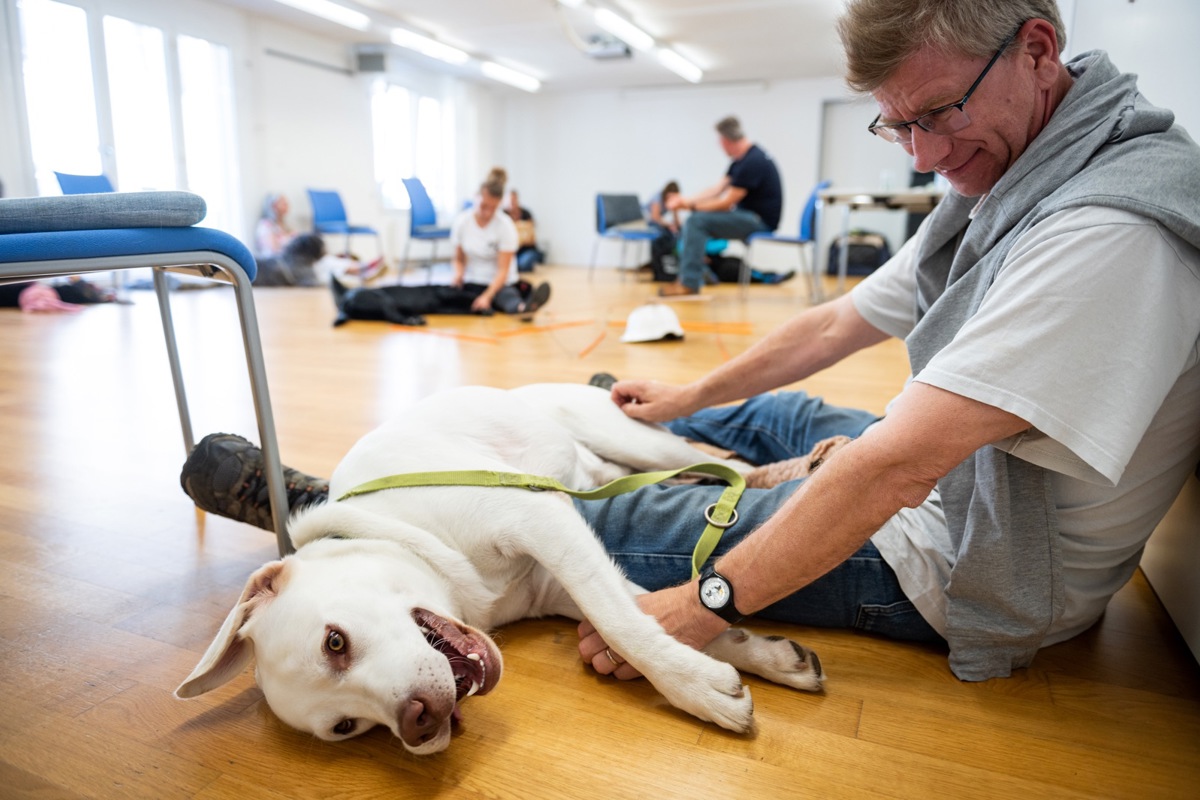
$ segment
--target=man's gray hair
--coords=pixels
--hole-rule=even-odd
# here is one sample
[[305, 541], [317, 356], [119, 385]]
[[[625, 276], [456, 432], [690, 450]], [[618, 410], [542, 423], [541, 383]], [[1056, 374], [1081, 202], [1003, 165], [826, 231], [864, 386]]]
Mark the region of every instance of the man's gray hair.
[[720, 120], [715, 127], [719, 134], [724, 138], [730, 141], [739, 141], [745, 137], [740, 122], [737, 117], [731, 115]]
[[880, 87], [900, 65], [919, 50], [928, 47], [946, 53], [978, 58], [990, 57], [999, 45], [1023, 23], [1031, 19], [1044, 19], [1055, 27], [1060, 52], [1066, 47], [1065, 29], [1055, 0], [850, 0], [836, 25], [846, 56], [846, 81], [850, 88], [862, 92], [871, 92]]

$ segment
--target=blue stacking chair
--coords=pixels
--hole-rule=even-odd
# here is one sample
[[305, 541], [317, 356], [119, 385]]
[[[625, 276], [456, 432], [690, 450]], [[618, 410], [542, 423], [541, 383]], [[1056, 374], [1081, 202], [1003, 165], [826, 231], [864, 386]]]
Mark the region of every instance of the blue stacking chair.
[[344, 253], [350, 253], [350, 236], [361, 234], [375, 236], [381, 254], [382, 250], [377, 229], [369, 226], [351, 225], [348, 221], [347, 214], [340, 195], [337, 191], [327, 190], [308, 189], [307, 193], [312, 207], [314, 232], [322, 235], [331, 234], [345, 234]]
[[[821, 204], [819, 193], [831, 185], [831, 181], [825, 180], [818, 183], [809, 196], [800, 217], [798, 235], [792, 236], [777, 233], [763, 232], [750, 234], [746, 241], [748, 248], [755, 242], [773, 242], [796, 245], [800, 253], [800, 273], [809, 275], [810, 283], [810, 300], [814, 303], [822, 302], [824, 298], [820, 276], [817, 271], [817, 259], [814, 254], [818, 215]], [[746, 258], [739, 279], [744, 290], [750, 279], [750, 259]]]
[[658, 238], [660, 232], [650, 227], [645, 220], [642, 208], [637, 196], [632, 194], [601, 194], [596, 195], [596, 230], [598, 235], [593, 247], [592, 256], [589, 268], [589, 280], [595, 268], [598, 247], [604, 239], [621, 241], [621, 250], [618, 268], [624, 268], [626, 261], [626, 248], [630, 242], [651, 242]]
[[410, 197], [410, 224], [409, 235], [406, 241], [403, 259], [402, 272], [407, 270], [411, 243], [415, 240], [432, 242], [432, 248], [428, 261], [432, 275], [432, 264], [436, 259], [437, 242], [441, 240], [449, 240], [451, 231], [448, 227], [439, 227], [436, 210], [420, 178], [401, 179]]
[[293, 551], [286, 529], [288, 507], [251, 286], [257, 268], [253, 256], [240, 241], [226, 233], [196, 225], [206, 214], [205, 200], [192, 193], [169, 191], [0, 199], [0, 282], [17, 282], [152, 267], [186, 452], [191, 453], [194, 441], [171, 312], [166, 270], [181, 271], [233, 285], [262, 449], [266, 465], [269, 494], [280, 555]]

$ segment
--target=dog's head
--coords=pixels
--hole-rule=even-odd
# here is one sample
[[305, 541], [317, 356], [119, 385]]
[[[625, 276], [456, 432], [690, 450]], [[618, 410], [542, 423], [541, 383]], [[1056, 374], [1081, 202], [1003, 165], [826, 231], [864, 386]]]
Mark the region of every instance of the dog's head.
[[354, 540], [320, 540], [303, 547], [298, 554], [265, 565], [250, 576], [240, 598], [197, 667], [175, 693], [180, 698], [195, 697], [220, 686], [238, 675], [253, 655], [257, 663], [256, 677], [273, 712], [289, 725], [333, 742], [355, 736], [377, 725], [386, 725], [411, 753], [428, 754], [447, 748], [460, 702], [468, 696], [490, 692], [501, 677], [502, 661], [498, 648], [486, 634], [455, 619], [446, 610], [450, 603], [444, 581], [422, 562], [398, 557], [389, 543]]

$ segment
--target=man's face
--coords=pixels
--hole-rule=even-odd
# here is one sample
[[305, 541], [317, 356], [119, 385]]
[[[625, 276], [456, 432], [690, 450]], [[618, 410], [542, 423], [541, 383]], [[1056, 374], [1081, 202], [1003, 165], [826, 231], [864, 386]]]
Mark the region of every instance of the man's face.
[[[998, 59], [964, 107], [971, 124], [950, 135], [934, 134], [912, 125], [912, 142], [902, 146], [914, 157], [914, 168], [921, 172], [935, 171], [944, 176], [958, 192], [968, 197], [986, 194], [1017, 159], [1045, 124], [1042, 88], [1036, 82], [1031, 59], [1019, 49]], [[959, 101], [987, 63], [989, 57], [946, 56], [926, 48], [911, 56], [873, 95], [879, 104], [882, 122], [909, 121], [932, 109]]]

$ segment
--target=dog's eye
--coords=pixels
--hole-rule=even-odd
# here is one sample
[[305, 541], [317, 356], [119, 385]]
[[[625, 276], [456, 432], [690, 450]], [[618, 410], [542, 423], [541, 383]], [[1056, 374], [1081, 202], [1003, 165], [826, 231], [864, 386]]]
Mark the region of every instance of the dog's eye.
[[342, 736], [348, 735], [354, 732], [356, 725], [355, 720], [347, 718], [340, 721], [333, 727], [332, 731], [335, 735]]
[[345, 635], [336, 629], [332, 629], [328, 631], [325, 643], [326, 649], [332, 653], [337, 654], [341, 654], [345, 652], [347, 645]]

